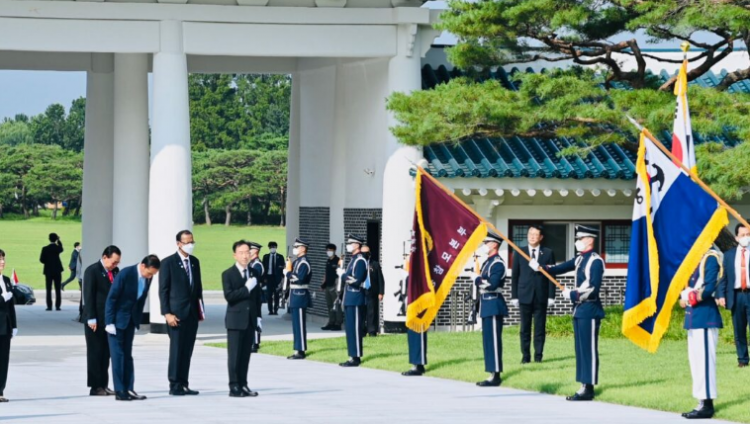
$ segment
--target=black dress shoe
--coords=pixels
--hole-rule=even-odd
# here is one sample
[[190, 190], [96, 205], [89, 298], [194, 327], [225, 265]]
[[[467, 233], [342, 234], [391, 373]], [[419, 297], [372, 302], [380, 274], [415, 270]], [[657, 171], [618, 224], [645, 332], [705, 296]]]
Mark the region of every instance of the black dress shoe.
[[743, 368], [748, 366], [748, 363], [739, 362], [738, 365], [739, 368]]
[[128, 391], [129, 396], [130, 394], [131, 400], [145, 400], [148, 398], [144, 395], [140, 395], [136, 393], [137, 392], [130, 390], [132, 391]]
[[58, 307], [57, 306], [56, 311], [61, 311], [61, 309], [62, 308]]
[[287, 359], [292, 360], [302, 360], [306, 358], [306, 356], [305, 352], [298, 352], [288, 357], [287, 358]]
[[9, 402], [9, 399], [5, 398], [4, 396], [0, 395], [0, 403], [5, 403]]
[[176, 386], [172, 389], [170, 389], [169, 394], [175, 396], [184, 396], [187, 394], [182, 386]]
[[343, 363], [338, 364], [343, 367], [357, 367], [361, 364], [361, 360], [358, 358], [353, 358]]
[[104, 388], [92, 388], [90, 391], [90, 396], [107, 396], [108, 394], [105, 390]]
[[132, 399], [128, 392], [116, 392], [115, 399], [118, 401], [131, 401]]
[[251, 348], [251, 353], [257, 353], [259, 349], [259, 345], [255, 344], [253, 344]]
[[337, 326], [331, 326], [330, 331], [342, 331], [342, 327], [339, 325]]
[[535, 358], [534, 361], [536, 363], [540, 363], [542, 362], [542, 358]]
[[105, 388], [103, 389], [107, 396], [112, 396], [116, 394], [116, 392], [108, 388]]
[[378, 333], [376, 332], [371, 332], [367, 334], [369, 335], [367, 336], [372, 337], [377, 337]]
[[248, 386], [244, 386], [241, 390], [247, 396], [252, 397], [256, 397], [258, 396], [258, 392], [251, 390]]
[[497, 387], [501, 385], [502, 381], [503, 380], [497, 375], [491, 380], [484, 380], [476, 383], [477, 386], [482, 387]]
[[529, 364], [531, 362], [529, 358], [523, 358], [521, 362], [521, 364]]
[[713, 405], [713, 400], [703, 400], [696, 409], [689, 412], [683, 413], [682, 416], [687, 419], [708, 419], [712, 418], [715, 412]]
[[421, 376], [425, 373], [425, 369], [423, 365], [417, 365], [417, 366], [407, 371], [403, 372], [402, 373], [403, 376]]
[[321, 330], [327, 331], [332, 329], [333, 326], [329, 324], [323, 327], [321, 327]]
[[567, 401], [590, 401], [594, 400], [594, 396], [593, 392], [585, 391], [587, 392], [581, 393], [576, 393], [572, 396], [565, 397]]
[[187, 395], [198, 395], [199, 393], [199, 391], [197, 391], [193, 390], [186, 386], [183, 386], [183, 390], [186, 396]]
[[52, 311], [52, 309], [53, 308], [49, 307], [44, 310], [48, 311]]
[[229, 397], [235, 397], [239, 398], [248, 396], [245, 392], [238, 387], [232, 387], [231, 389], [230, 387]]

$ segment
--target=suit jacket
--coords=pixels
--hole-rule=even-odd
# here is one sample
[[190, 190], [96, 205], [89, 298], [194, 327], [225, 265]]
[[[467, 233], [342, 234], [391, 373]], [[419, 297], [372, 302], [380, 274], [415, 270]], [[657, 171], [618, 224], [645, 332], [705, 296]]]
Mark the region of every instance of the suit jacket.
[[[0, 296], [0, 336], [6, 336], [12, 334], [12, 329], [17, 328], [17, 324], [14, 298], [12, 298], [7, 302]], [[13, 293], [13, 286], [9, 277], [3, 276], [0, 284], [4, 284], [6, 289], [9, 293]]]
[[[89, 266], [84, 273], [83, 282], [83, 311], [81, 319], [84, 324], [89, 320], [96, 319], [99, 326], [105, 322], [105, 313], [107, 297], [111, 289], [112, 285], [108, 277], [107, 272], [101, 261], [97, 262]], [[112, 272], [114, 279], [118, 275], [119, 269], [115, 268]]]
[[[735, 268], [735, 264], [736, 256], [738, 252], [738, 248], [733, 248], [724, 253], [723, 262], [724, 275], [720, 282], [716, 291], [715, 298], [724, 298], [726, 302], [726, 308], [732, 311], [735, 303], [735, 293], [734, 289], [737, 276], [737, 271]], [[747, 254], [750, 254], [750, 250], [748, 250]]]
[[[511, 299], [517, 299], [522, 304], [532, 304], [535, 297], [535, 293], [539, 293], [539, 298], [544, 299], [555, 299], [555, 285], [540, 272], [533, 271], [528, 265], [529, 261], [519, 254], [514, 253], [513, 257], [511, 287]], [[539, 249], [537, 261], [541, 267], [555, 264], [554, 252], [550, 249], [545, 247], [540, 247]], [[530, 248], [526, 245], [523, 249], [526, 254], [530, 256]]]
[[199, 314], [198, 304], [202, 299], [202, 284], [200, 266], [198, 259], [190, 254], [189, 258], [193, 283], [191, 287], [189, 276], [184, 268], [183, 260], [178, 252], [162, 260], [159, 275], [159, 291], [161, 311], [162, 315], [173, 314], [180, 320], [187, 319], [193, 313], [197, 318]]
[[144, 289], [139, 298], [138, 293], [139, 280], [141, 277], [139, 269], [139, 265], [133, 265], [125, 268], [118, 274], [113, 283], [106, 300], [105, 315], [105, 325], [114, 324], [117, 329], [126, 329], [132, 323], [136, 329], [140, 327], [143, 311], [151, 283], [151, 279], [144, 280]]
[[[266, 273], [259, 279], [259, 283], [263, 282], [265, 284], [273, 288], [277, 285], [281, 283], [284, 273], [286, 264], [283, 256], [277, 253], [273, 254], [269, 253], [263, 256], [262, 263]], [[270, 268], [271, 258], [275, 254], [274, 265], [273, 269]], [[269, 270], [272, 272], [269, 274]]]
[[336, 272], [338, 268], [338, 263], [340, 258], [336, 255], [326, 259], [324, 278], [322, 288], [331, 288], [336, 287], [338, 278], [338, 276]]
[[78, 264], [79, 253], [78, 250], [74, 249], [71, 255], [71, 256], [68, 268], [72, 270], [75, 270]]
[[372, 260], [369, 262], [370, 282], [371, 286], [367, 293], [369, 297], [376, 298], [380, 295], [384, 295], [384, 282], [382, 270], [380, 265], [377, 260]]
[[60, 257], [60, 254], [64, 251], [62, 241], [57, 243], [52, 243], [42, 248], [40, 256], [40, 262], [44, 264], [43, 273], [46, 276], [55, 276], [61, 274], [64, 270]]
[[257, 318], [261, 316], [261, 294], [260, 279], [263, 275], [259, 275], [257, 270], [248, 265], [249, 275], [258, 279], [259, 283], [252, 290], [248, 290], [246, 286], [246, 280], [235, 264], [222, 273], [222, 283], [224, 295], [227, 302], [227, 309], [225, 319], [225, 327], [229, 330], [245, 330], [249, 327], [254, 329], [257, 325]]

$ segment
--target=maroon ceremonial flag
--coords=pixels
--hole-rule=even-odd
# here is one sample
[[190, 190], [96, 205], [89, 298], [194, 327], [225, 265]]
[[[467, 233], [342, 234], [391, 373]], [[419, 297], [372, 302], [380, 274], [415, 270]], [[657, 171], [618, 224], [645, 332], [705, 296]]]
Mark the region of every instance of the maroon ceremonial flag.
[[421, 168], [417, 168], [416, 180], [416, 200], [413, 229], [414, 239], [409, 267], [409, 282], [407, 294], [408, 301], [406, 326], [415, 332], [423, 332], [428, 329], [446, 298], [462, 268], [487, 235], [487, 227], [482, 218], [441, 184]]

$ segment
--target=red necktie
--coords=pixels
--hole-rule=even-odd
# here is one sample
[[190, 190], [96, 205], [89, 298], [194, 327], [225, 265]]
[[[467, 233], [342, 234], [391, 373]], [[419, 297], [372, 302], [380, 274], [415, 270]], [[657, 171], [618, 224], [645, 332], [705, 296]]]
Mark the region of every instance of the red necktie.
[[746, 249], [744, 248], [742, 249], [741, 262], [741, 290], [744, 291], [747, 289], [747, 280], [746, 259]]
[[107, 273], [110, 283], [113, 283], [113, 275], [111, 271], [108, 271]]

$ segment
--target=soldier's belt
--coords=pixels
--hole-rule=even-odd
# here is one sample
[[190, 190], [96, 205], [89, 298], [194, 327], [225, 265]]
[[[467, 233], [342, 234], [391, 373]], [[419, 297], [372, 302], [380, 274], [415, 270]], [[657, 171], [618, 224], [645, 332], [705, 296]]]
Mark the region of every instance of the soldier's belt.
[[309, 290], [309, 286], [308, 285], [304, 285], [292, 284], [290, 286], [291, 289], [302, 290]]
[[481, 295], [488, 294], [500, 294], [502, 290], [498, 288], [499, 289], [491, 290], [480, 289], [479, 292]]

